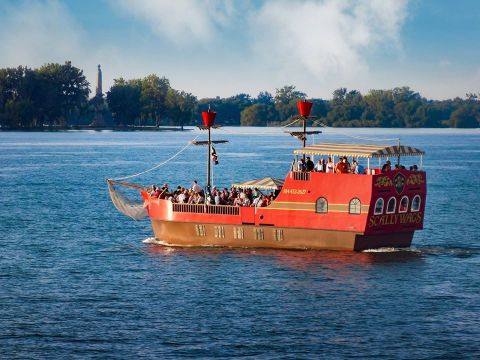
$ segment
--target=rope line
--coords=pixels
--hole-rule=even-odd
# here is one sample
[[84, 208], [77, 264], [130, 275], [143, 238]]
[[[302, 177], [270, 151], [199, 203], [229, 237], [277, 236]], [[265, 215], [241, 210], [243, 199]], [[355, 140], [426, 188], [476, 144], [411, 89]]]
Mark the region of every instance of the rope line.
[[172, 156], [166, 160], [158, 164], [151, 168], [141, 172], [132, 175], [116, 178], [109, 179], [115, 181], [124, 180], [136, 177], [144, 174], [154, 170], [166, 164], [175, 158], [188, 148], [188, 147], [192, 145], [193, 141], [194, 141], [202, 134], [198, 134], [194, 139], [190, 141], [182, 148], [176, 153]]
[[[237, 132], [228, 130], [223, 127], [219, 127], [221, 128], [216, 129], [222, 131], [229, 134], [246, 134], [242, 132]], [[282, 126], [274, 127], [274, 128], [278, 129], [282, 129], [288, 127], [293, 124], [302, 119], [296, 119], [291, 122], [287, 124]]]

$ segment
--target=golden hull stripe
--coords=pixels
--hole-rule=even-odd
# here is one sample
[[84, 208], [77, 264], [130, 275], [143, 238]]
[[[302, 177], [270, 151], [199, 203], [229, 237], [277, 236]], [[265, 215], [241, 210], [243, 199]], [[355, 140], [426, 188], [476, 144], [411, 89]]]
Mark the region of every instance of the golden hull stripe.
[[[302, 211], [306, 211], [315, 212], [315, 203], [308, 203], [286, 202], [275, 202], [269, 206], [261, 209], [283, 210]], [[328, 204], [328, 212], [349, 212], [349, 204]], [[369, 209], [369, 205], [361, 205], [361, 213], [368, 213]]]

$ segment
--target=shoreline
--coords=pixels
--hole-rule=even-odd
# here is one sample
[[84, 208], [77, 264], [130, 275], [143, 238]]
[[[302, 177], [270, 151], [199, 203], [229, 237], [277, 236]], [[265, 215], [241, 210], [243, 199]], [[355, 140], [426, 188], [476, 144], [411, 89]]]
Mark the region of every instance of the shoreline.
[[123, 132], [130, 131], [170, 131], [174, 132], [191, 131], [191, 129], [184, 127], [183, 128], [177, 127], [157, 127], [153, 126], [135, 127], [101, 127], [79, 126], [68, 126], [64, 127], [41, 128], [23, 129], [4, 129], [0, 128], [0, 132], [54, 132], [77, 131], [83, 131], [87, 130], [100, 131], [119, 131]]

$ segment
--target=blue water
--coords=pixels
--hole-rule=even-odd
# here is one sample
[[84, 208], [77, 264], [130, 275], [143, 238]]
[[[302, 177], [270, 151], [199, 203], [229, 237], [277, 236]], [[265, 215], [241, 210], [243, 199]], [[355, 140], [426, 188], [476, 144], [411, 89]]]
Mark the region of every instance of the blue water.
[[[117, 212], [108, 197], [105, 179], [138, 172], [166, 159], [199, 133], [121, 132], [0, 133], [0, 358], [86, 359], [151, 358], [228, 358], [233, 357], [263, 359], [292, 358], [396, 358], [409, 359], [476, 358], [480, 357], [480, 130], [344, 130], [351, 135], [390, 138], [400, 136], [403, 143], [424, 149], [428, 153], [423, 161], [428, 174], [428, 194], [425, 230], [416, 233], [412, 250], [355, 253], [335, 252], [210, 249], [170, 249], [142, 243], [153, 234], [148, 221], [135, 222]], [[221, 186], [237, 181], [266, 176], [283, 177], [292, 158], [291, 151], [300, 144], [277, 129], [228, 129], [216, 131], [215, 137], [228, 139], [230, 143], [216, 146], [221, 164], [214, 169], [214, 182]], [[190, 147], [170, 164], [136, 180], [143, 184], [162, 183], [190, 185], [194, 178], [205, 182], [205, 149]], [[326, 131], [315, 140], [351, 142], [356, 140]]]

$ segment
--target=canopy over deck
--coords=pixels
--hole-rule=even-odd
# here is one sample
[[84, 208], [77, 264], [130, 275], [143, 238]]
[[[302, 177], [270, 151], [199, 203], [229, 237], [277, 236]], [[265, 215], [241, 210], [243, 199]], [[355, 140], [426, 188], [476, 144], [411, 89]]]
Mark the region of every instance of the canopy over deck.
[[[196, 145], [207, 145], [210, 143], [207, 141], [190, 141], [191, 144]], [[213, 144], [217, 144], [226, 143], [229, 141], [225, 140], [212, 140], [211, 143]]]
[[254, 189], [256, 188], [262, 190], [278, 190], [283, 186], [284, 182], [283, 180], [273, 178], [269, 177], [266, 177], [266, 178], [248, 181], [242, 183], [238, 183], [232, 184], [233, 187]]
[[338, 143], [323, 143], [306, 146], [306, 147], [294, 150], [294, 155], [301, 155], [306, 154], [315, 155], [338, 156], [345, 156], [369, 158], [394, 157], [399, 156], [420, 156], [425, 154], [425, 152], [419, 149], [408, 146], [397, 146], [381, 145]]

